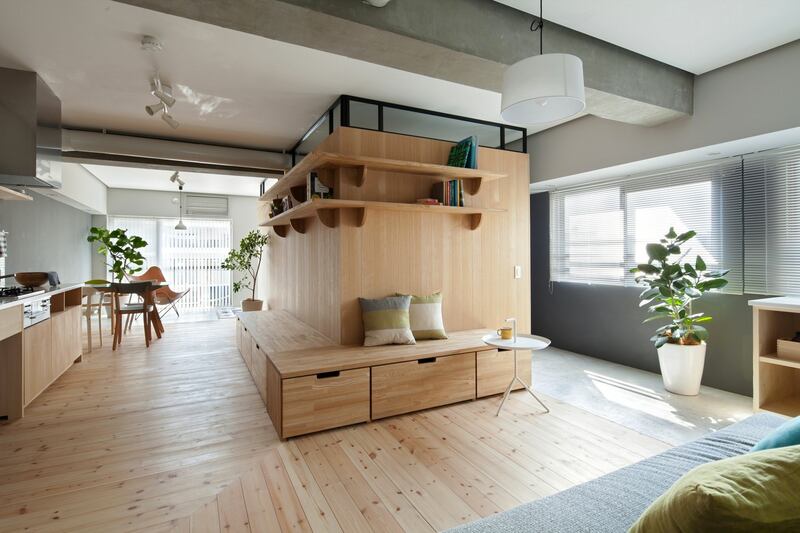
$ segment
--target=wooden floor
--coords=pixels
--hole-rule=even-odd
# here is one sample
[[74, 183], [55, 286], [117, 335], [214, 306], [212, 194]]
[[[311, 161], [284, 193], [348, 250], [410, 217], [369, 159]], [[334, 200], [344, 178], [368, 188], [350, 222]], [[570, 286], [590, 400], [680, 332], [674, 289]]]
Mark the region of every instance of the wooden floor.
[[117, 352], [96, 349], [32, 404], [21, 421], [0, 426], [0, 531], [262, 531], [435, 531], [468, 522], [563, 489], [666, 449], [667, 445], [570, 406], [546, 399], [553, 412], [542, 416], [525, 392], [514, 392], [501, 417], [494, 417], [498, 397], [279, 442], [256, 390], [234, 346], [232, 319], [212, 322], [170, 325], [165, 336], [145, 351], [141, 334], [134, 329]]

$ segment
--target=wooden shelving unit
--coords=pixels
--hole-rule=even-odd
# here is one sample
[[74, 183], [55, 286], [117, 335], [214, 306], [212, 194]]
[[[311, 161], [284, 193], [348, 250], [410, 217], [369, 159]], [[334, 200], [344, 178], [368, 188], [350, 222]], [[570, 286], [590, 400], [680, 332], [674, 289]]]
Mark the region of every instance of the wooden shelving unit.
[[466, 216], [470, 217], [470, 228], [474, 230], [479, 227], [484, 214], [501, 213], [505, 210], [486, 208], [443, 206], [355, 200], [313, 199], [276, 216], [261, 224], [262, 227], [273, 227], [278, 236], [285, 237], [290, 227], [299, 233], [305, 233], [305, 219], [317, 217], [325, 226], [332, 228], [336, 226], [335, 211], [345, 209], [357, 210], [359, 227], [363, 226], [369, 210], [436, 213], [446, 215]]
[[[437, 178], [442, 180], [459, 179], [463, 180], [465, 191], [471, 195], [477, 194], [482, 183], [506, 178], [507, 174], [497, 173], [480, 170], [417, 162], [362, 156], [347, 155], [328, 152], [314, 152], [307, 156], [290, 170], [259, 198], [262, 202], [291, 193], [293, 188], [305, 186], [308, 172], [325, 169], [350, 168], [358, 169], [355, 186], [361, 187], [369, 177], [369, 171], [385, 171]], [[319, 178], [325, 180], [324, 175]]]
[[753, 308], [753, 393], [754, 409], [774, 412], [789, 416], [800, 416], [800, 362], [787, 358], [778, 356], [776, 352], [778, 339], [792, 338], [800, 328], [800, 297], [779, 297], [755, 300], [748, 302]]
[[6, 187], [0, 186], [0, 200], [25, 201], [32, 201], [33, 199], [31, 196], [18, 192], [12, 189]]

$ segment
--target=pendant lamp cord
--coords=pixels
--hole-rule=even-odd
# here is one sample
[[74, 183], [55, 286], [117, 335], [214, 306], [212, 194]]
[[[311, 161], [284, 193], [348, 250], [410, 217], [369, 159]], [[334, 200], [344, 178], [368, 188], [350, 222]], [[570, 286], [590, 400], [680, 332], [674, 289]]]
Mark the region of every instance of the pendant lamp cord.
[[533, 32], [539, 31], [540, 43], [540, 55], [544, 54], [543, 53], [543, 28], [544, 24], [543, 13], [543, 0], [540, 0], [540, 13], [538, 19], [535, 17], [531, 24], [530, 29]]

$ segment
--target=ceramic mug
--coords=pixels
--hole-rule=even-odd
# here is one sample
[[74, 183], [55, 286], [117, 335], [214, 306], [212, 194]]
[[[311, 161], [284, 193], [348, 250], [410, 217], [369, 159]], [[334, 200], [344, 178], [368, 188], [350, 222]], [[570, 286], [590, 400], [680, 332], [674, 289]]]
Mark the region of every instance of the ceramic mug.
[[499, 337], [504, 340], [508, 340], [512, 339], [513, 336], [511, 327], [505, 326], [507, 327], [502, 327], [498, 329], [497, 330], [496, 332]]

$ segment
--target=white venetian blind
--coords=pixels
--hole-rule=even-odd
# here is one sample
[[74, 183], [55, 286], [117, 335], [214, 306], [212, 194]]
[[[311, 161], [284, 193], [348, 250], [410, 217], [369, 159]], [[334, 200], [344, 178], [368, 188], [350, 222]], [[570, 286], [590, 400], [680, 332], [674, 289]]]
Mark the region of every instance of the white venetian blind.
[[690, 242], [684, 261], [692, 261], [700, 254], [711, 269], [730, 269], [728, 292], [742, 292], [742, 197], [741, 160], [737, 158], [715, 163], [678, 169], [559, 190], [550, 193], [550, 269], [551, 281], [627, 285], [634, 285], [633, 277], [628, 271], [634, 265], [647, 260], [645, 244], [657, 241], [673, 226], [678, 233], [690, 230], [696, 231], [698, 236]]
[[207, 310], [231, 305], [231, 272], [221, 268], [221, 264], [231, 247], [232, 241], [230, 220], [218, 219], [184, 219], [187, 230], [175, 230], [178, 219], [137, 217], [109, 217], [109, 228], [128, 228], [128, 234], [141, 236], [149, 245], [140, 251], [146, 260], [142, 272], [152, 265], [160, 267], [171, 287], [176, 291], [189, 289], [189, 293], [181, 300], [181, 309]]
[[743, 165], [745, 197], [744, 207], [745, 271], [745, 284], [747, 292], [759, 294], [800, 294], [800, 146], [787, 149], [768, 151], [745, 157]]

